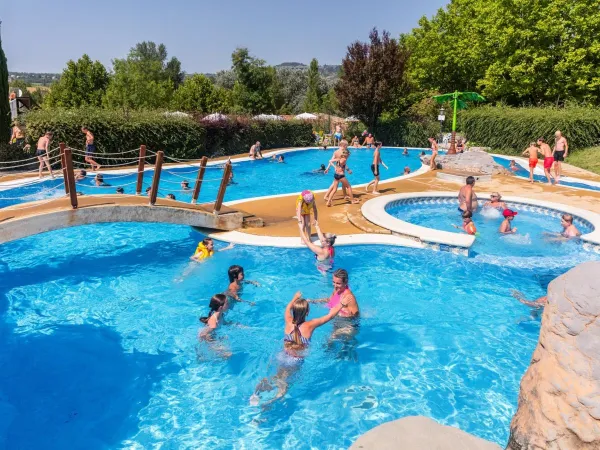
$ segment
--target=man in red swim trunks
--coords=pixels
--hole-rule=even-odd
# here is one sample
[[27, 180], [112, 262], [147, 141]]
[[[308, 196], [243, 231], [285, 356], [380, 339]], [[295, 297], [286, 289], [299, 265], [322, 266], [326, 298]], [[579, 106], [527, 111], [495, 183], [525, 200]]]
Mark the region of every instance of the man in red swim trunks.
[[535, 142], [531, 142], [528, 148], [523, 152], [523, 156], [529, 156], [530, 184], [534, 182], [534, 170], [537, 165], [538, 161], [538, 153], [540, 150], [535, 144]]
[[537, 140], [537, 143], [540, 148], [540, 152], [543, 154], [544, 158], [543, 167], [544, 165], [544, 172], [548, 182], [548, 184], [552, 185], [552, 176], [550, 170], [554, 162], [553, 152], [549, 145], [545, 143], [545, 139], [542, 137]]

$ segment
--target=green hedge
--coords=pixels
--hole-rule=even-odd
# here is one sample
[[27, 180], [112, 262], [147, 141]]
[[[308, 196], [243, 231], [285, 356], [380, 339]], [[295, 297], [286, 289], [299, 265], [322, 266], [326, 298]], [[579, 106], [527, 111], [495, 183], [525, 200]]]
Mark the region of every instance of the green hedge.
[[554, 132], [560, 129], [569, 142], [569, 147], [573, 149], [597, 146], [600, 141], [600, 110], [595, 108], [571, 107], [561, 109], [555, 108], [516, 108], [483, 106], [462, 111], [460, 115], [460, 129], [467, 137], [469, 141], [488, 147], [501, 150], [522, 150], [531, 142], [542, 136], [551, 144], [554, 140]]
[[403, 118], [389, 120], [381, 120], [375, 129], [374, 135], [377, 139], [382, 141], [385, 146], [414, 147], [429, 147], [428, 137], [436, 137], [440, 132], [440, 126], [438, 122], [432, 121], [416, 121]]
[[28, 143], [34, 145], [39, 137], [47, 130], [53, 131], [54, 135], [53, 147], [62, 141], [72, 148], [85, 149], [85, 139], [80, 126], [86, 126], [95, 134], [95, 142], [99, 153], [113, 153], [138, 148], [142, 143], [152, 150], [164, 150], [167, 155], [178, 158], [197, 158], [204, 156], [230, 155], [247, 152], [253, 143], [259, 140], [264, 148], [311, 145], [312, 137], [310, 124], [291, 122], [276, 122], [242, 121], [238, 119], [215, 122], [202, 122], [191, 118], [167, 116], [158, 111], [142, 111], [128, 112], [95, 108], [84, 108], [80, 109], [44, 109], [30, 112], [19, 119], [26, 125]]

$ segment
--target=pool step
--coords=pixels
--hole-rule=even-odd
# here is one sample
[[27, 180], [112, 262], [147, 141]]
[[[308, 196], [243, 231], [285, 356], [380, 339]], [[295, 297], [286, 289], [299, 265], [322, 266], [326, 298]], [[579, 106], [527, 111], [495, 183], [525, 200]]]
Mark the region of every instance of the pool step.
[[262, 218], [252, 215], [244, 215], [242, 223], [242, 228], [260, 228], [264, 227], [264, 221]]

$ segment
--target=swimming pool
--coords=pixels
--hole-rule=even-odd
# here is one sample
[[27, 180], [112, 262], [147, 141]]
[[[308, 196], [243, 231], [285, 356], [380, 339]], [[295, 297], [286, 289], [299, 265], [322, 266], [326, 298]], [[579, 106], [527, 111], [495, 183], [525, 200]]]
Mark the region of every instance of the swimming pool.
[[[275, 358], [282, 345], [283, 308], [297, 289], [310, 299], [331, 293], [331, 276], [318, 273], [309, 250], [238, 246], [197, 266], [182, 280], [190, 254], [202, 236], [188, 227], [159, 224], [116, 223], [84, 226], [38, 235], [0, 246], [0, 415], [0, 442], [8, 448], [150, 448], [163, 445], [169, 448], [295, 448], [347, 448], [358, 435], [379, 424], [408, 415], [421, 414], [505, 445], [521, 379], [538, 339], [539, 321], [509, 294], [516, 287], [532, 300], [545, 293], [547, 283], [581, 261], [595, 257], [585, 252], [565, 257], [495, 257], [484, 260], [442, 253], [378, 246], [338, 247], [335, 265], [349, 270], [351, 286], [361, 306], [360, 330], [354, 342], [329, 341], [331, 323], [315, 332], [307, 360], [295, 378], [285, 399], [266, 411], [249, 404], [249, 398], [260, 379], [276, 372]], [[206, 314], [209, 297], [227, 287], [226, 270], [232, 263], [245, 266], [247, 279], [260, 281], [261, 287], [249, 286], [243, 295], [257, 305], [238, 304], [228, 315], [228, 320], [244, 326], [224, 326], [218, 334], [233, 355], [227, 360], [217, 357], [197, 342], [198, 316]], [[313, 305], [311, 318], [326, 312]]]
[[[285, 156], [285, 163], [279, 163], [266, 159], [233, 163], [234, 183], [227, 188], [225, 200], [229, 201], [278, 194], [299, 192], [308, 188], [316, 190], [328, 188], [332, 181], [332, 171], [328, 174], [316, 173], [322, 163], [326, 165], [333, 154], [333, 150], [308, 149], [299, 151], [279, 152]], [[31, 201], [63, 196], [65, 192], [61, 189], [52, 189], [62, 184], [62, 178], [33, 183], [26, 186], [0, 190], [0, 207]], [[181, 181], [188, 180], [193, 190], [198, 169], [190, 166], [175, 168], [164, 166], [161, 176], [159, 196], [163, 197], [172, 192], [178, 200], [187, 202], [191, 201], [192, 190], [181, 191]], [[100, 171], [109, 187], [95, 187], [93, 175], [77, 183], [77, 190], [85, 194], [114, 194], [117, 186], [123, 186], [126, 194], [135, 194], [136, 173], [113, 173]], [[408, 156], [402, 155], [402, 149], [394, 148], [382, 148], [381, 156], [390, 169], [381, 168], [381, 178], [386, 179], [401, 176], [406, 165], [414, 172], [422, 166], [419, 157], [421, 150], [411, 150]], [[374, 150], [350, 148], [351, 154], [348, 165], [353, 172], [348, 178], [353, 185], [370, 182], [373, 178], [370, 168]], [[210, 202], [215, 200], [223, 172], [223, 165], [214, 165], [207, 168], [200, 195], [199, 202]], [[147, 169], [144, 175], [144, 190], [151, 185], [153, 170]]]
[[[509, 235], [500, 234], [498, 230], [504, 218], [499, 210], [491, 208], [483, 208], [484, 200], [480, 200], [480, 208], [474, 213], [473, 218], [478, 233], [471, 249], [472, 254], [525, 257], [569, 257], [584, 251], [579, 242], [575, 241], [566, 242], [557, 239], [557, 234], [562, 231], [560, 220], [561, 212], [518, 203], [506, 202], [508, 208], [518, 212], [512, 223], [512, 227], [517, 229], [517, 233]], [[453, 225], [462, 226], [462, 219], [455, 200], [451, 198], [414, 199], [391, 203], [384, 209], [392, 216], [413, 224], [444, 231], [462, 233], [462, 230], [457, 230]], [[583, 235], [594, 230], [591, 224], [576, 217], [574, 222]]]
[[[571, 177], [565, 177], [567, 176], [561, 178], [560, 185], [581, 189], [600, 191], [600, 184]], [[529, 179], [529, 168], [518, 164], [523, 160], [516, 159], [518, 170], [513, 172], [510, 168], [510, 161], [514, 158], [508, 157], [494, 156], [494, 161], [507, 169], [516, 176]], [[543, 169], [537, 167], [534, 172], [534, 180], [543, 183], [547, 183], [547, 178], [543, 173]], [[552, 169], [552, 176], [554, 176], [554, 169]]]

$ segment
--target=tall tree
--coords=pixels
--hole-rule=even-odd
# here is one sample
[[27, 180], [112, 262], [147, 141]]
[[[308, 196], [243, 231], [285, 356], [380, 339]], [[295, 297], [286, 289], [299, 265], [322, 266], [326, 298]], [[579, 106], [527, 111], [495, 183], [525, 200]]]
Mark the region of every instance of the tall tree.
[[232, 64], [236, 79], [233, 90], [233, 94], [234, 106], [238, 112], [255, 114], [258, 113], [270, 113], [275, 111], [275, 69], [266, 65], [264, 61], [250, 56], [247, 48], [237, 48], [232, 55]]
[[11, 131], [10, 130], [11, 121], [9, 100], [8, 71], [6, 57], [2, 47], [2, 41], [0, 36], [0, 142], [4, 143], [9, 140]]
[[137, 43], [135, 47], [131, 49], [129, 57], [131, 59], [139, 62], [154, 61], [160, 62], [164, 70], [165, 77], [171, 80], [175, 89], [177, 89], [184, 81], [185, 75], [181, 70], [181, 62], [175, 57], [173, 57], [167, 61], [168, 55], [166, 47], [163, 43], [156, 45], [156, 43], [149, 41], [145, 41], [140, 43]]
[[307, 91], [307, 71], [286, 67], [276, 69], [276, 78], [279, 85], [279, 91], [282, 98], [282, 104], [280, 105], [279, 112], [285, 114], [297, 114], [302, 112], [303, 106]]
[[404, 47], [399, 46], [398, 42], [390, 37], [388, 32], [384, 31], [380, 37], [376, 27], [369, 33], [369, 43], [355, 42], [349, 46], [346, 57], [342, 60], [342, 74], [335, 90], [341, 109], [347, 113], [355, 116], [365, 123], [374, 128], [380, 115], [390, 103], [401, 87], [406, 86], [405, 70], [408, 53]]
[[102, 98], [106, 90], [109, 83], [109, 74], [103, 65], [98, 61], [92, 61], [88, 55], [86, 53], [76, 61], [70, 60], [63, 71], [60, 79], [52, 85], [50, 92], [45, 99], [45, 103], [50, 106], [69, 107], [79, 107], [87, 105], [98, 106], [102, 105]]
[[319, 112], [321, 101], [319, 93], [320, 81], [318, 62], [314, 57], [311, 61], [308, 71], [307, 78], [307, 86], [306, 97], [304, 103], [304, 109], [308, 112]]
[[203, 75], [199, 74], [195, 74], [184, 81], [184, 82], [175, 93], [173, 97], [172, 106], [176, 109], [187, 111], [195, 111], [204, 113], [217, 112], [225, 112], [229, 109], [228, 100], [228, 95], [224, 89], [214, 85], [210, 79]]

